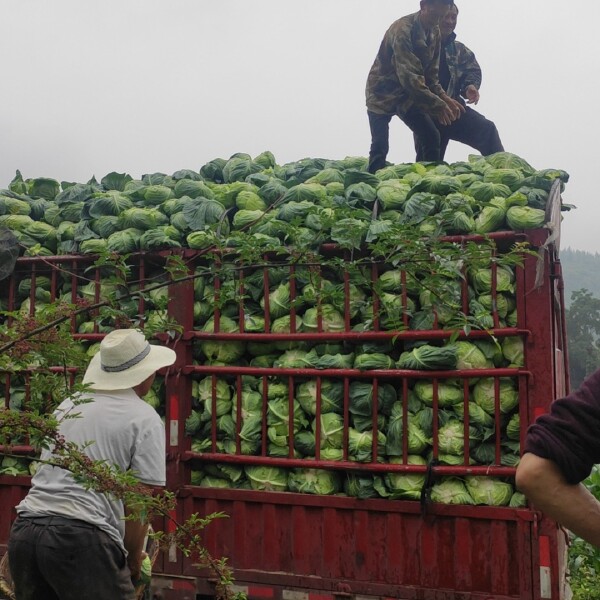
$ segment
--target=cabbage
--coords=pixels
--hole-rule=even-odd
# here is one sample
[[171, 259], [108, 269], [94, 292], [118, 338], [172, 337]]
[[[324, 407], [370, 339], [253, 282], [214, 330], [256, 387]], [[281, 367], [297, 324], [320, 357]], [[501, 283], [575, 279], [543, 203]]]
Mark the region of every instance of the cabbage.
[[[373, 431], [366, 431], [360, 432], [351, 427], [348, 430], [348, 455], [350, 460], [360, 462], [371, 462], [373, 459], [372, 451], [373, 447]], [[379, 458], [385, 455], [385, 448], [386, 438], [382, 431], [377, 431], [377, 451]]]
[[504, 168], [493, 168], [485, 171], [483, 181], [487, 183], [491, 182], [492, 183], [503, 184], [510, 188], [513, 191], [517, 190], [521, 186], [524, 179], [523, 174], [518, 169]]
[[31, 207], [29, 203], [23, 200], [6, 196], [0, 196], [0, 214], [19, 215], [24, 215], [29, 216], [31, 213]]
[[395, 362], [389, 355], [380, 353], [369, 353], [367, 354], [360, 354], [356, 356], [353, 365], [355, 369], [363, 370], [384, 369], [395, 369]]
[[[323, 448], [327, 447], [332, 448], [341, 449], [343, 444], [344, 428], [344, 419], [342, 415], [332, 412], [320, 414], [320, 447]], [[316, 439], [317, 429], [317, 419], [312, 422], [311, 427]]]
[[[404, 456], [403, 445], [404, 436], [403, 413], [403, 406], [402, 402], [397, 402], [393, 405], [386, 432], [386, 454], [389, 456]], [[421, 454], [430, 446], [431, 440], [425, 432], [420, 426], [419, 418], [409, 413], [407, 421], [407, 449], [410, 454]]]
[[408, 352], [403, 352], [397, 362], [398, 369], [421, 370], [455, 369], [457, 366], [458, 355], [456, 345], [448, 345], [440, 347], [425, 344], [415, 348]]
[[[181, 179], [176, 184], [173, 191], [176, 198], [188, 197], [193, 199], [199, 197], [213, 199], [214, 195], [211, 189], [204, 182], [196, 180], [186, 179]], [[165, 204], [170, 201], [167, 200], [162, 203]]]
[[507, 152], [499, 152], [485, 157], [486, 162], [498, 169], [517, 169], [527, 175], [532, 175], [535, 171], [531, 165], [517, 155]]
[[153, 250], [165, 248], [178, 248], [182, 246], [178, 240], [179, 237], [177, 229], [170, 225], [160, 226], [154, 229], [144, 232], [141, 236], [139, 241], [141, 250]]
[[[438, 401], [438, 405], [441, 407], [451, 406], [460, 403], [464, 401], [464, 393], [462, 381], [456, 380], [439, 380], [437, 385]], [[419, 400], [428, 406], [433, 406], [434, 389], [433, 382], [426, 380], [418, 380], [414, 386], [414, 392]]]
[[[385, 474], [384, 479], [386, 487], [389, 492], [388, 497], [393, 500], [399, 499], [416, 500], [420, 500], [422, 491], [426, 480], [426, 473], [400, 472], [390, 472]], [[408, 455], [406, 463], [410, 465], [420, 465], [424, 466], [428, 463], [423, 457], [415, 455]], [[392, 464], [404, 464], [402, 458], [393, 457], [388, 461]]]
[[[244, 342], [240, 341], [226, 341], [215, 339], [206, 339], [199, 342], [201, 350], [209, 361], [216, 361], [228, 364], [234, 363], [243, 356], [245, 348]], [[220, 318], [218, 332], [223, 333], [236, 333], [240, 331], [236, 322], [231, 319], [222, 315]], [[200, 331], [210, 333], [216, 332], [215, 327], [214, 318], [210, 318]]]
[[480, 181], [475, 181], [467, 188], [466, 192], [480, 202], [488, 202], [497, 197], [507, 198], [511, 195], [512, 191], [509, 187], [504, 184]]
[[248, 190], [242, 190], [237, 194], [235, 202], [237, 209], [253, 211], [264, 211], [267, 209], [267, 205], [263, 199], [255, 192]]
[[451, 421], [439, 428], [438, 433], [438, 446], [441, 453], [454, 455], [457, 456], [462, 456], [464, 452], [464, 445], [465, 441], [464, 436], [464, 423], [457, 420]]
[[323, 495], [330, 495], [338, 493], [341, 488], [340, 476], [336, 472], [319, 469], [292, 469], [288, 478], [288, 485], [291, 492], [305, 493]]
[[491, 294], [486, 294], [480, 295], [477, 299], [481, 306], [491, 314], [492, 314], [495, 309], [499, 317], [502, 319], [506, 317], [510, 311], [514, 310], [515, 304], [513, 298], [508, 295], [499, 293], [496, 295], [495, 302]]
[[502, 340], [501, 345], [503, 355], [510, 364], [510, 366], [520, 367], [524, 367], [524, 343], [522, 337], [507, 337]]
[[[336, 308], [329, 304], [324, 304], [319, 307], [308, 308], [303, 316], [304, 329], [308, 332], [314, 332], [318, 331], [327, 332], [341, 332], [345, 331], [345, 323], [344, 318]], [[319, 315], [322, 321], [319, 324]]]
[[446, 504], [466, 504], [471, 505], [475, 503], [470, 495], [464, 483], [460, 479], [453, 477], [447, 477], [440, 482], [433, 485], [431, 492], [431, 501]]
[[465, 481], [466, 487], [475, 504], [481, 505], [498, 506], [507, 506], [510, 502], [514, 491], [512, 485], [494, 477], [484, 476], [466, 476]]
[[377, 498], [379, 494], [375, 487], [375, 477], [360, 473], [347, 472], [345, 477], [344, 486], [344, 491], [348, 496], [360, 499]]
[[[282, 334], [291, 332], [292, 319], [291, 315], [285, 315], [274, 320], [271, 326], [271, 332], [275, 334]], [[291, 340], [289, 341], [278, 341], [274, 342], [275, 347], [280, 350], [290, 350], [304, 343], [292, 340]], [[294, 324], [294, 333], [303, 331], [303, 320], [299, 315], [295, 315]]]
[[88, 239], [81, 242], [79, 247], [81, 254], [99, 254], [105, 252], [107, 249], [107, 240], [101, 239]]
[[506, 216], [506, 220], [509, 227], [513, 230], [517, 230], [532, 229], [542, 227], [546, 220], [545, 215], [545, 211], [540, 209], [527, 206], [513, 206], [508, 209]]
[[[491, 377], [487, 377], [479, 380], [475, 385], [473, 389], [473, 400], [490, 415], [495, 415], [495, 378]], [[499, 378], [499, 397], [500, 411], [505, 414], [509, 413], [519, 404], [519, 394], [517, 389], [515, 389], [513, 381], [507, 378]]]
[[268, 491], [287, 491], [288, 474], [286, 469], [276, 467], [260, 466], [246, 466], [245, 471], [246, 475], [250, 481], [251, 488], [255, 490]]
[[118, 231], [109, 235], [106, 241], [106, 248], [112, 252], [117, 252], [121, 254], [128, 254], [139, 249], [140, 238], [143, 232], [132, 227], [129, 228]]
[[354, 353], [344, 354], [339, 353], [335, 354], [324, 354], [315, 358], [312, 362], [313, 368], [320, 369], [351, 369], [354, 365]]
[[505, 221], [506, 211], [503, 209], [496, 206], [488, 205], [490, 206], [485, 206], [475, 219], [475, 233], [487, 233], [499, 230]]
[[507, 438], [513, 441], [520, 441], [520, 434], [521, 430], [520, 425], [520, 417], [518, 413], [514, 413], [511, 417], [506, 427], [506, 432]]
[[395, 209], [399, 209], [403, 207], [410, 189], [411, 189], [409, 185], [399, 179], [390, 179], [378, 184], [376, 191], [376, 196], [385, 210]]
[[229, 183], [237, 181], [244, 181], [250, 174], [262, 171], [264, 166], [251, 160], [251, 158], [247, 156], [234, 156], [228, 160], [222, 169], [222, 173], [225, 183]]
[[[494, 427], [494, 418], [480, 407], [479, 405], [474, 402], [468, 402], [468, 416], [470, 425], [485, 427]], [[465, 420], [464, 405], [463, 403], [457, 403], [453, 408], [458, 417], [463, 421]]]
[[485, 355], [476, 344], [465, 341], [459, 341], [454, 344], [457, 356], [456, 369], [478, 369], [493, 368], [494, 366], [492, 362], [488, 360]]
[[[471, 279], [476, 292], [484, 294], [492, 291], [493, 274], [492, 269], [479, 269], [471, 274]], [[515, 276], [511, 269], [507, 267], [498, 266], [496, 269], [496, 291], [514, 293], [514, 282]]]
[[327, 184], [334, 183], [339, 183], [343, 184], [344, 180], [344, 175], [340, 170], [335, 168], [329, 167], [330, 168], [325, 168], [315, 175], [306, 181], [307, 184], [316, 183], [327, 186]]
[[[342, 414], [343, 408], [343, 382], [334, 380], [322, 379], [320, 392], [321, 396], [321, 413], [326, 413], [333, 412]], [[295, 396], [298, 401], [306, 413], [310, 415], [316, 415], [318, 398], [317, 393], [317, 380], [312, 379], [298, 385]]]
[[[268, 401], [267, 416], [268, 432], [269, 440], [275, 444], [281, 446], [287, 446], [288, 442], [290, 415], [290, 400], [286, 397], [273, 399]], [[299, 401], [293, 400], [293, 431], [296, 433], [308, 425], [308, 421]]]
[[[349, 395], [349, 410], [354, 415], [359, 415], [369, 417], [373, 414], [373, 405], [374, 385], [368, 382], [358, 381], [354, 381], [350, 384]], [[378, 414], [386, 415], [390, 415], [393, 406], [397, 399], [396, 389], [391, 384], [379, 382], [377, 392]]]
[[525, 508], [527, 505], [527, 500], [525, 495], [520, 492], [514, 492], [508, 505], [512, 508]]
[[[209, 376], [197, 382], [193, 381], [192, 392], [193, 405], [203, 410], [202, 417], [205, 421], [210, 419], [212, 414], [213, 394], [213, 378]], [[216, 405], [216, 416], [220, 417], [231, 412], [232, 408], [232, 392], [230, 387], [226, 381], [215, 377], [214, 385], [214, 389]]]
[[149, 230], [161, 225], [166, 225], [169, 221], [167, 216], [155, 208], [146, 208], [132, 207], [121, 212], [119, 216], [119, 222], [123, 228], [134, 228], [144, 230]]
[[312, 368], [312, 360], [317, 356], [313, 351], [309, 352], [299, 349], [292, 349], [284, 352], [279, 358], [275, 360], [273, 366], [276, 368]]
[[86, 205], [89, 215], [93, 218], [98, 218], [102, 216], [118, 216], [124, 211], [133, 207], [133, 203], [130, 198], [119, 192], [113, 191], [110, 192], [95, 194], [93, 199], [89, 201]]

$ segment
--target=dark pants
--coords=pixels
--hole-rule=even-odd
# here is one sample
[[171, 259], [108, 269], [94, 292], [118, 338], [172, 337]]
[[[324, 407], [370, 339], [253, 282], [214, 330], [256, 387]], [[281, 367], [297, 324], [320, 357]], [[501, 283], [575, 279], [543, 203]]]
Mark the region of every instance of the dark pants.
[[[486, 156], [498, 152], [504, 151], [497, 128], [493, 122], [487, 119], [481, 114], [469, 107], [466, 107], [466, 111], [459, 119], [448, 126], [437, 124], [441, 137], [441, 145], [440, 160], [443, 160], [449, 141], [452, 140], [463, 143], [477, 150], [481, 155]], [[415, 138], [415, 146], [418, 152], [419, 143], [417, 135]]]
[[[412, 130], [414, 135], [420, 140], [417, 150], [416, 161], [431, 162], [437, 162], [441, 160], [440, 150], [441, 136], [434, 120], [429, 115], [415, 109], [411, 109], [405, 114], [399, 118]], [[371, 144], [368, 169], [371, 174], [386, 166], [386, 158], [389, 151], [389, 123], [394, 115], [382, 115], [368, 111], [368, 115], [371, 132]]]
[[123, 550], [104, 532], [92, 525], [81, 521], [59, 517], [23, 518], [19, 517], [12, 526], [8, 547], [9, 565], [17, 600], [135, 600], [135, 592]]

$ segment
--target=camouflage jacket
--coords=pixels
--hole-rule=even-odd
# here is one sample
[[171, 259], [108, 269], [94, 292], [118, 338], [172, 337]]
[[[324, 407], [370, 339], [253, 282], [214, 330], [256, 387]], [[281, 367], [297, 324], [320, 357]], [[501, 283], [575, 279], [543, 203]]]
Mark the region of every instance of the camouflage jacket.
[[438, 77], [440, 50], [440, 34], [438, 26], [427, 33], [422, 26], [419, 19], [419, 12], [404, 17], [394, 22], [385, 34], [367, 80], [366, 93], [366, 103], [368, 110], [378, 114], [403, 115], [412, 107], [416, 107], [424, 112], [435, 114], [444, 108], [445, 104], [439, 95], [445, 93], [439, 82]]
[[453, 98], [458, 99], [465, 96], [465, 90], [469, 85], [473, 85], [478, 89], [480, 88], [482, 79], [482, 72], [474, 54], [470, 49], [460, 42], [456, 41], [456, 34], [452, 33], [444, 47], [445, 55], [450, 75], [450, 80], [446, 90], [448, 95]]

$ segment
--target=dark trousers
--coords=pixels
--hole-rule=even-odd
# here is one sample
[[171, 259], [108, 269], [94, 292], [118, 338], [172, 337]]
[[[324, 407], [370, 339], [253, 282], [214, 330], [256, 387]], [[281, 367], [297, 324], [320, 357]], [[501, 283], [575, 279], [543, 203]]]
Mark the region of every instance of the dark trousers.
[[104, 532], [93, 525], [77, 520], [58, 517], [23, 518], [19, 517], [12, 526], [8, 547], [9, 566], [15, 589], [16, 600], [135, 600], [135, 593], [123, 549]]
[[[477, 150], [481, 155], [486, 156], [498, 152], [504, 151], [499, 135], [498, 131], [494, 123], [470, 107], [466, 107], [466, 111], [459, 119], [448, 126], [437, 124], [441, 137], [441, 145], [440, 160], [443, 160], [449, 141], [452, 140], [463, 143]], [[419, 141], [415, 135], [415, 146], [418, 152]]]
[[[426, 162], [436, 162], [441, 160], [440, 152], [441, 136], [434, 120], [427, 114], [411, 108], [406, 114], [399, 118], [412, 130], [414, 135], [419, 139], [416, 160]], [[368, 111], [368, 115], [371, 132], [371, 142], [368, 171], [373, 173], [386, 166], [386, 158], [389, 151], [389, 124], [393, 115], [382, 115]]]

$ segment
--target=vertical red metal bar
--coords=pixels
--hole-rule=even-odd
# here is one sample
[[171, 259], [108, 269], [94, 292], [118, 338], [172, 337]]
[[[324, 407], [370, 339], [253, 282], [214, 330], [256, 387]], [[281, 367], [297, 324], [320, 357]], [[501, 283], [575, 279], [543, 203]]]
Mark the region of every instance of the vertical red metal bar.
[[374, 263], [371, 268], [371, 288], [373, 291], [372, 301], [373, 323], [373, 331], [380, 331], [380, 318], [379, 320], [380, 303], [379, 296], [376, 291], [376, 284], [378, 280], [379, 276], [378, 269], [377, 265]]
[[467, 378], [463, 378], [463, 390], [464, 400], [463, 398], [464, 414], [464, 463], [467, 467], [470, 463], [470, 424], [469, 401], [469, 381]]
[[501, 419], [500, 396], [500, 381], [498, 377], [494, 377], [494, 398], [495, 420], [495, 464], [500, 465], [501, 463]]
[[350, 291], [350, 278], [349, 274], [348, 269], [344, 269], [343, 279], [344, 291], [344, 330], [348, 333], [351, 329], [351, 314]]
[[[99, 303], [100, 297], [101, 284], [100, 269], [96, 268], [95, 272], [94, 283], [94, 302], [95, 304]], [[99, 331], [98, 323], [99, 319], [99, 309], [95, 309], [93, 312], [93, 329], [94, 333], [98, 333]]]
[[321, 438], [321, 426], [322, 404], [322, 381], [321, 377], [316, 377], [316, 405], [315, 424], [316, 428], [314, 433], [315, 435], [315, 460], [320, 461]]
[[30, 280], [30, 298], [29, 315], [32, 316], [35, 314], [36, 298], [36, 281], [37, 277], [36, 270], [36, 264], [34, 261], [31, 265]]
[[[269, 278], [268, 267], [264, 267], [263, 272], [263, 289], [264, 311], [265, 331], [266, 333], [270, 332], [270, 322], [271, 324], [270, 315], [270, 285]], [[268, 261], [268, 257], [265, 255], [263, 258], [266, 264]]]
[[[494, 329], [499, 327], [499, 320], [497, 300], [497, 264], [495, 260], [493, 260], [491, 266], [491, 292], [492, 313], [494, 325]], [[496, 254], [494, 249], [493, 255], [495, 259]]]
[[241, 439], [240, 434], [242, 426], [242, 404], [243, 394], [242, 387], [243, 387], [241, 375], [236, 375], [236, 405], [235, 409], [236, 413], [235, 434], [236, 454], [242, 454], [241, 447]]
[[439, 452], [439, 407], [438, 384], [438, 380], [439, 379], [435, 378], [432, 380], [433, 390], [432, 406], [433, 412], [432, 418], [433, 420], [433, 459], [437, 460]]
[[402, 318], [403, 323], [404, 327], [408, 329], [409, 324], [408, 303], [407, 283], [406, 272], [405, 270], [401, 270], [401, 292], [403, 313]]
[[51, 303], [55, 303], [57, 296], [58, 285], [57, 282], [57, 274], [58, 272], [55, 264], [53, 263], [51, 267], [50, 274], [50, 285]]
[[409, 453], [408, 448], [408, 401], [409, 395], [408, 382], [408, 378], [403, 378], [402, 381], [402, 450], [403, 464], [408, 464], [408, 457]]
[[294, 458], [294, 431], [295, 413], [294, 409], [295, 403], [295, 393], [294, 380], [293, 376], [288, 376], [288, 405], [289, 409], [288, 424], [288, 454], [289, 458]]
[[244, 273], [244, 269], [240, 264], [240, 268], [238, 272], [239, 285], [238, 286], [239, 308], [238, 314], [239, 316], [238, 323], [239, 321], [239, 329], [240, 333], [244, 333], [245, 325], [245, 294]]
[[290, 291], [290, 333], [296, 333], [296, 297], [297, 293], [296, 288], [296, 274], [295, 265], [291, 264], [290, 267], [290, 275], [289, 279]]
[[211, 395], [210, 399], [211, 405], [211, 450], [214, 454], [217, 450], [217, 381], [217, 377], [214, 373], [211, 376]]
[[268, 444], [268, 427], [267, 423], [268, 415], [268, 378], [265, 374], [262, 379], [262, 416], [261, 439], [262, 442], [261, 447], [261, 456], [267, 456]]
[[[71, 267], [71, 304], [77, 304], [78, 292], [77, 269], [77, 262], [72, 260]], [[75, 313], [71, 318], [71, 332], [76, 334], [77, 330], [77, 319]]]
[[372, 381], [373, 390], [372, 395], [372, 423], [373, 427], [372, 432], [373, 439], [372, 440], [372, 462], [376, 464], [378, 456], [378, 415], [379, 409], [378, 405], [379, 387], [379, 380], [375, 377]]
[[350, 421], [349, 412], [349, 397], [350, 381], [348, 377], [344, 377], [343, 383], [344, 387], [343, 400], [343, 417], [344, 421], [343, 434], [343, 460], [348, 462], [348, 454], [349, 432]]
[[222, 263], [220, 255], [215, 261], [215, 276], [213, 281], [214, 291], [214, 298], [213, 329], [214, 333], [220, 332], [220, 322], [221, 312], [219, 306], [221, 286], [221, 278], [217, 273], [222, 273]]

